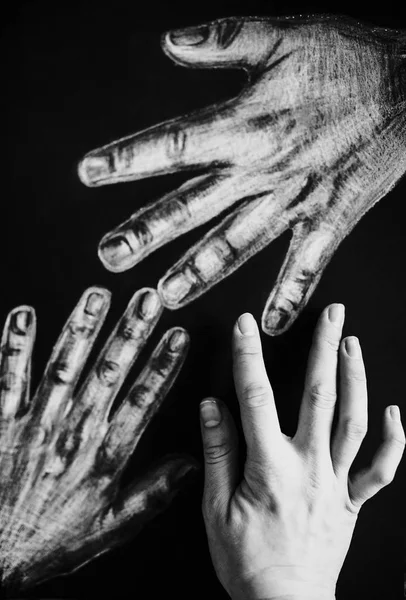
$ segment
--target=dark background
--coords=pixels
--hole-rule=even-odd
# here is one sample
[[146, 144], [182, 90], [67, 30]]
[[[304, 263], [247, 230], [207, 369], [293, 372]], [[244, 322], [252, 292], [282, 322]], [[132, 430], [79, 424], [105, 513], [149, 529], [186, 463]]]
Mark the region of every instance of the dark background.
[[[341, 13], [382, 26], [406, 28], [399, 3], [385, 2], [381, 14], [368, 14], [355, 3], [278, 3], [249, 1], [237, 4], [193, 2], [186, 14], [178, 4], [151, 1], [145, 4], [112, 2], [108, 8], [96, 3], [14, 2], [2, 16], [1, 48], [2, 118], [6, 133], [2, 135], [0, 248], [1, 274], [0, 318], [3, 323], [9, 310], [20, 303], [34, 305], [39, 320], [32, 383], [36, 385], [61, 328], [86, 286], [102, 284], [113, 292], [113, 304], [96, 351], [136, 290], [143, 286], [155, 286], [160, 276], [208, 227], [200, 228], [158, 251], [132, 270], [117, 275], [107, 272], [97, 258], [97, 244], [102, 235], [143, 205], [180, 184], [186, 177], [175, 175], [95, 189], [83, 187], [76, 174], [76, 162], [91, 149], [142, 128], [233, 95], [241, 89], [245, 75], [231, 71], [189, 70], [176, 66], [160, 51], [160, 35], [166, 30], [230, 15], [286, 15], [298, 13]], [[343, 302], [346, 307], [345, 335], [359, 335], [367, 368], [370, 402], [369, 431], [355, 466], [367, 466], [380, 441], [383, 412], [387, 404], [396, 403], [404, 407], [406, 296], [404, 260], [405, 180], [362, 219], [338, 250], [304, 312], [288, 333], [276, 338], [263, 336], [263, 348], [284, 432], [291, 435], [295, 431], [308, 351], [316, 318], [329, 302]], [[258, 320], [288, 247], [290, 234], [286, 234], [207, 294], [179, 312], [166, 311], [131, 380], [164, 330], [177, 324], [187, 328], [192, 338], [191, 350], [180, 377], [140, 443], [127, 475], [135, 477], [153, 461], [170, 452], [188, 452], [202, 462], [198, 409], [199, 401], [208, 394], [225, 399], [235, 416], [238, 411], [231, 375], [230, 335], [234, 321], [243, 311], [251, 311]], [[41, 585], [24, 598], [94, 598], [227, 597], [212, 570], [200, 510], [203, 477], [201, 472], [165, 513], [154, 520], [131, 543], [72, 574]], [[363, 507], [339, 582], [337, 599], [395, 600], [403, 596], [403, 536], [405, 529], [405, 463], [403, 459], [394, 482]]]

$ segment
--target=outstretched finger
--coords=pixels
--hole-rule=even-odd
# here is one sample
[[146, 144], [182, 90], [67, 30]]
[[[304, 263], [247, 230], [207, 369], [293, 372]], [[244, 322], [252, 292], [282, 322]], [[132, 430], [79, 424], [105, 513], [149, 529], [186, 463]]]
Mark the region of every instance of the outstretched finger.
[[73, 422], [69, 425], [74, 431], [76, 422], [80, 420], [84, 414], [87, 414], [86, 427], [90, 429], [99, 426], [107, 417], [113, 403], [128, 373], [147, 342], [158, 321], [163, 309], [157, 293], [153, 288], [142, 288], [135, 293], [122, 317], [108, 339], [94, 367], [83, 384], [75, 400], [75, 406], [73, 410]]
[[162, 44], [163, 48], [167, 55], [176, 62], [182, 65], [198, 67], [212, 67], [245, 68], [255, 67], [280, 58], [280, 46], [283, 31], [274, 26], [269, 20], [257, 18], [249, 18], [231, 17], [185, 29], [171, 31], [163, 35]]
[[237, 269], [245, 262], [268, 245], [290, 226], [286, 215], [286, 205], [292, 197], [294, 198], [302, 187], [302, 176], [291, 178], [283, 184], [279, 184], [276, 192], [271, 189], [250, 197], [208, 233], [184, 255], [180, 261], [170, 268], [158, 284], [158, 291], [165, 307], [172, 309], [179, 309], [194, 300]]
[[233, 147], [231, 141], [235, 123], [233, 100], [222, 104], [207, 108], [185, 117], [179, 117], [118, 140], [88, 153], [80, 162], [78, 168], [79, 177], [86, 186], [97, 186], [127, 181], [133, 181], [156, 175], [168, 174], [194, 167], [203, 167], [227, 165], [232, 157]]
[[349, 491], [351, 500], [354, 505], [359, 508], [363, 503], [392, 482], [401, 459], [405, 448], [405, 433], [402, 426], [399, 408], [397, 405], [387, 407], [384, 418], [384, 437], [383, 442], [374, 457], [371, 466], [357, 474], [349, 480]]
[[262, 317], [262, 330], [269, 335], [279, 335], [288, 329], [306, 305], [318, 283], [325, 267], [333, 255], [338, 245], [339, 241], [333, 226], [321, 227], [315, 230], [306, 223], [299, 223], [294, 227], [292, 239], [286, 257], [272, 291], [266, 303]]
[[258, 328], [254, 318], [249, 312], [241, 315], [234, 327], [233, 334], [233, 369], [235, 385], [240, 407], [242, 424], [247, 445], [247, 460], [254, 458], [256, 462], [263, 459], [272, 461], [273, 456], [278, 454], [276, 450], [283, 440], [280, 427], [272, 389], [266, 371], [263, 359], [261, 342]]
[[360, 345], [358, 339], [354, 337], [346, 337], [340, 345], [339, 358], [340, 384], [339, 415], [338, 424], [334, 436], [331, 453], [334, 469], [337, 474], [343, 473], [347, 476], [352, 463], [356, 456], [367, 431], [368, 417], [368, 400], [366, 374]]
[[40, 418], [44, 430], [51, 429], [66, 408], [66, 403], [71, 396], [96, 338], [105, 319], [110, 303], [110, 292], [103, 288], [93, 287], [86, 290], [68, 319], [56, 344], [46, 368], [43, 378], [37, 390], [33, 403], [33, 407]]
[[217, 174], [200, 176], [189, 181], [176, 190], [166, 195], [160, 199], [140, 209], [125, 222], [115, 229], [104, 236], [99, 245], [99, 256], [105, 267], [114, 272], [120, 272], [132, 267], [158, 248], [185, 233], [209, 221], [238, 201], [242, 196], [252, 194], [252, 189], [258, 183], [248, 178], [231, 177], [227, 174], [215, 173]]
[[12, 310], [8, 316], [4, 328], [1, 342], [0, 365], [0, 416], [2, 420], [15, 417], [17, 413], [28, 405], [30, 388], [31, 357], [36, 331], [36, 319], [34, 309], [28, 306], [21, 306]]
[[323, 455], [330, 454], [331, 431], [337, 396], [336, 382], [338, 361], [338, 352], [344, 320], [344, 305], [336, 303], [329, 306], [323, 311], [316, 326], [309, 355], [304, 392], [300, 410], [298, 427], [295, 439], [303, 447]]
[[167, 331], [155, 349], [149, 360], [129, 392], [126, 398], [114, 414], [109, 425], [105, 439], [100, 449], [98, 462], [100, 469], [112, 474], [124, 468], [126, 462], [135, 448], [142, 434], [152, 417], [156, 413], [175, 381], [185, 360], [189, 344], [189, 336], [184, 329], [178, 327]]
[[224, 403], [214, 398], [207, 398], [200, 403], [201, 428], [205, 466], [205, 477], [203, 499], [203, 514], [207, 520], [211, 520], [216, 510], [226, 514], [228, 506], [237, 485], [238, 473], [237, 450], [237, 432], [231, 415]]

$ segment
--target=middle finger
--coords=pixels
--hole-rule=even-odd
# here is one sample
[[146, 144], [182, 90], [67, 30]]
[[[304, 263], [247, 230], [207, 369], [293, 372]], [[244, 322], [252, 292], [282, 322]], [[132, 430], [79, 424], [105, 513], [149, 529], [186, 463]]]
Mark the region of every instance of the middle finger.
[[324, 451], [329, 448], [332, 424], [336, 402], [336, 384], [338, 353], [344, 319], [344, 306], [340, 304], [332, 304], [324, 310], [317, 323], [309, 356], [304, 393], [300, 411], [298, 428], [295, 438], [302, 446]]

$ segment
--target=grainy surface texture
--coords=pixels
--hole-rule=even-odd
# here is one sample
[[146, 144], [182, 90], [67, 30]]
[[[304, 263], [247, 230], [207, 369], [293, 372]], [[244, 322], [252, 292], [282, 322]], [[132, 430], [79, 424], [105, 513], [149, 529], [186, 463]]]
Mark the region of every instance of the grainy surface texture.
[[162, 309], [156, 290], [142, 289], [136, 293], [87, 377], [75, 394], [75, 388], [86, 360], [108, 310], [110, 294], [101, 287], [87, 290], [70, 316], [54, 348], [43, 377], [32, 400], [29, 392], [32, 348], [35, 334], [35, 313], [29, 306], [18, 307], [10, 313], [4, 330], [1, 347], [0, 413], [1, 417], [0, 442], [0, 564], [1, 586], [8, 595], [59, 574], [76, 568], [127, 540], [148, 520], [165, 507], [176, 493], [184, 476], [195, 468], [194, 461], [179, 457], [163, 463], [139, 480], [120, 491], [118, 487], [123, 470], [151, 416], [156, 412], [182, 366], [189, 340], [186, 331], [176, 327], [166, 333], [124, 400], [114, 413], [110, 413], [115, 398], [128, 372], [158, 321]]
[[162, 48], [173, 61], [186, 67], [246, 69], [248, 82], [236, 98], [159, 125], [90, 152], [79, 165], [79, 175], [86, 185], [97, 186], [199, 168], [208, 171], [163, 198], [137, 211], [130, 219], [102, 239], [99, 249], [100, 258], [111, 271], [122, 271], [137, 264], [153, 250], [228, 210], [228, 216], [185, 254], [160, 281], [158, 287], [165, 307], [178, 309], [210, 289], [289, 228], [294, 232], [286, 257], [262, 315], [262, 329], [271, 336], [284, 332], [299, 314], [318, 283], [324, 269], [341, 242], [367, 210], [389, 192], [406, 170], [406, 33], [368, 27], [341, 17], [317, 16], [288, 19], [229, 18], [163, 35]]
[[[256, 79], [240, 69], [183, 68], [163, 51], [161, 44], [164, 33], [232, 16], [276, 17], [325, 13], [346, 15], [372, 27], [406, 30], [401, 3], [388, 3], [369, 13], [363, 3], [277, 3], [249, 1], [242, 4], [217, 3], [191, 4], [188, 14], [177, 2], [115, 2], [108, 5], [85, 2], [14, 2], [2, 14], [1, 51], [3, 139], [1, 171], [2, 185], [0, 252], [2, 280], [0, 323], [4, 323], [14, 306], [34, 306], [38, 323], [31, 377], [33, 392], [39, 385], [52, 348], [80, 295], [91, 285], [109, 289], [112, 294], [111, 307], [80, 379], [81, 384], [136, 290], [155, 287], [166, 272], [228, 214], [220, 214], [145, 256], [135, 267], [115, 274], [104, 267], [96, 252], [101, 239], [130, 216], [189, 183], [193, 177], [209, 177], [207, 191], [223, 169], [190, 170], [113, 185], [87, 187], [78, 180], [78, 163], [89, 151], [161, 123], [239, 98], [243, 89], [251, 93]], [[383, 410], [388, 403], [399, 404], [404, 412], [404, 382], [406, 315], [405, 255], [406, 187], [403, 179], [362, 217], [336, 250], [299, 316], [281, 336], [262, 336], [264, 356], [273, 386], [282, 429], [288, 434], [295, 431], [305, 369], [314, 324], [323, 308], [331, 302], [343, 302], [346, 307], [345, 334], [360, 338], [367, 371], [369, 394], [369, 428], [354, 468], [366, 467], [380, 441]], [[250, 310], [259, 322], [290, 246], [290, 228], [224, 279], [178, 310], [163, 310], [160, 320], [115, 401], [113, 408], [122, 402], [164, 333], [175, 326], [188, 330], [191, 347], [179, 376], [144, 433], [123, 474], [119, 491], [138, 479], [167, 454], [189, 453], [201, 462], [202, 452], [198, 412], [199, 401], [210, 394], [224, 399], [238, 423], [238, 408], [232, 383], [230, 342], [233, 324], [239, 315]], [[175, 595], [178, 600], [199, 596], [226, 599], [212, 569], [201, 515], [202, 475], [194, 483], [185, 486], [167, 509], [146, 524], [137, 536], [69, 575], [52, 579], [15, 595], [25, 599], [162, 598]], [[398, 600], [403, 592], [406, 469], [403, 459], [394, 482], [362, 508], [350, 550], [339, 578], [337, 600]], [[348, 221], [351, 225], [368, 204], [350, 202]], [[302, 202], [303, 211], [310, 211], [319, 184]], [[274, 74], [290, 67], [293, 54], [274, 67]], [[402, 165], [397, 156], [388, 170], [389, 180]], [[380, 136], [370, 137], [375, 166]], [[365, 188], [382, 178], [376, 166]], [[326, 136], [335, 146], [328, 129], [320, 123], [320, 141]], [[342, 79], [346, 82], [357, 65], [350, 64]], [[368, 89], [374, 94], [378, 88], [371, 74]], [[344, 213], [340, 213], [336, 233], [341, 235]], [[243, 209], [245, 190], [237, 205], [227, 210]], [[299, 147], [304, 158], [311, 151], [295, 145], [291, 129], [292, 147]], [[262, 126], [273, 127], [270, 119], [263, 119]], [[261, 197], [249, 200], [261, 208]], [[358, 180], [355, 172], [350, 169], [352, 183]], [[225, 193], [231, 180], [223, 179]]]

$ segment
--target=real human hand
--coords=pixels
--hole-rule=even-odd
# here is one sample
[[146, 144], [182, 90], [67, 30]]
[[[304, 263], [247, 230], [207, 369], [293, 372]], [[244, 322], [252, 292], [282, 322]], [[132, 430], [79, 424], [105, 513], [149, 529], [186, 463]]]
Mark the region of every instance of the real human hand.
[[[235, 424], [225, 404], [217, 399], [206, 399], [200, 405], [205, 464], [205, 483], [202, 507], [211, 556], [218, 578], [233, 600], [305, 600], [328, 600], [335, 597], [336, 582], [350, 543], [359, 512], [364, 503], [392, 481], [404, 450], [405, 440], [398, 406], [387, 407], [384, 417], [383, 440], [369, 467], [349, 476], [349, 470], [367, 431], [367, 390], [365, 370], [359, 343], [356, 337], [347, 337], [340, 342], [344, 317], [344, 305], [334, 304], [324, 310], [317, 324], [310, 353], [297, 430], [292, 438], [281, 432], [272, 391], [263, 362], [259, 332], [252, 315], [246, 313], [240, 317], [233, 330], [233, 358], [234, 378], [247, 450], [243, 474], [239, 473]], [[333, 416], [338, 411], [337, 427], [332, 431]], [[339, 381], [338, 405], [336, 382], [337, 372]]]
[[25, 588], [77, 567], [133, 537], [146, 521], [165, 508], [184, 483], [184, 477], [196, 467], [196, 462], [188, 456], [172, 456], [126, 487], [119, 489], [122, 473], [143, 432], [174, 382], [186, 355], [188, 344], [188, 332], [178, 327], [166, 332], [123, 401], [114, 412], [110, 410], [125, 378], [158, 322], [163, 307], [155, 290], [144, 288], [137, 291], [79, 389], [77, 385], [86, 361], [109, 309], [110, 293], [103, 288], [95, 287], [86, 290], [64, 326], [34, 397], [30, 398], [30, 365], [36, 327], [35, 311], [26, 305], [15, 308], [8, 316], [1, 343], [0, 375], [0, 586], [8, 592]]
[[248, 83], [236, 98], [160, 124], [89, 152], [79, 163], [79, 176], [86, 185], [93, 187], [182, 171], [205, 170], [174, 191], [136, 211], [128, 220], [104, 236], [99, 245], [99, 256], [107, 269], [117, 272], [129, 269], [159, 247], [227, 211], [225, 218], [199, 241], [162, 277], [157, 287], [164, 305], [172, 310], [183, 307], [239, 268], [242, 264], [290, 228], [293, 234], [286, 257], [262, 314], [262, 330], [273, 336], [288, 329], [306, 304], [335, 250], [363, 215], [394, 186], [406, 169], [406, 34], [371, 27], [341, 17], [314, 16], [297, 18], [231, 18], [163, 35], [162, 48], [175, 63], [188, 67], [237, 68], [247, 71]]

